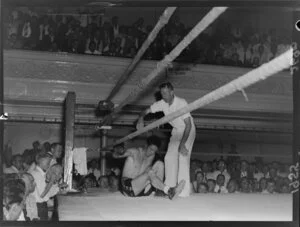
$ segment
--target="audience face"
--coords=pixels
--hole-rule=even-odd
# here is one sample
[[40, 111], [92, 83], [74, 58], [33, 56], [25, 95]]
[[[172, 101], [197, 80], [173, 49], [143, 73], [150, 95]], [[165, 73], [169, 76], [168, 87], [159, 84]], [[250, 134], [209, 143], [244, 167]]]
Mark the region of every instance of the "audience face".
[[224, 175], [220, 174], [217, 176], [217, 185], [222, 186], [224, 186], [225, 182], [225, 178]]
[[12, 163], [14, 167], [15, 166], [18, 170], [22, 170], [23, 168], [23, 159], [21, 155], [16, 155], [14, 158]]
[[253, 60], [253, 65], [255, 66], [259, 66], [259, 58], [258, 57], [254, 57]]
[[266, 178], [261, 178], [259, 182], [260, 188], [261, 191], [265, 190], [267, 187], [267, 182]]
[[38, 166], [43, 170], [46, 172], [49, 168], [51, 160], [49, 157], [43, 157], [39, 159], [38, 162]]
[[269, 170], [270, 178], [275, 179], [277, 176], [277, 170], [274, 168], [272, 168]]
[[248, 163], [246, 161], [242, 161], [241, 164], [241, 171], [243, 172], [248, 171]]
[[275, 187], [275, 182], [274, 181], [271, 181], [267, 182], [267, 191], [270, 193], [274, 193], [275, 191], [276, 185]]
[[58, 159], [61, 158], [62, 154], [62, 146], [59, 144], [58, 144], [53, 148], [52, 149], [52, 153], [54, 158]]
[[117, 177], [113, 176], [112, 175], [109, 179], [109, 186], [111, 191], [118, 191], [119, 186], [119, 182]]
[[227, 185], [228, 194], [229, 193], [233, 193], [237, 191], [237, 182], [234, 180], [230, 180]]
[[290, 193], [290, 189], [289, 185], [285, 184], [283, 184], [281, 188], [281, 193]]
[[203, 173], [201, 172], [197, 172], [196, 175], [196, 179], [197, 183], [202, 183], [204, 179]]
[[250, 191], [248, 179], [246, 178], [242, 178], [241, 181], [241, 192], [248, 193]]
[[93, 178], [88, 177], [86, 178], [85, 179], [85, 187], [88, 188], [92, 188], [96, 186], [96, 184], [95, 180], [91, 179]]
[[97, 160], [92, 160], [91, 163], [91, 168], [93, 169], [97, 169], [98, 167], [98, 165]]
[[250, 164], [248, 170], [249, 168], [249, 172], [254, 173], [255, 171], [255, 165], [256, 164], [252, 163]]
[[222, 160], [220, 160], [218, 164], [218, 169], [222, 172], [226, 169], [226, 165], [224, 161]]
[[201, 183], [198, 185], [197, 192], [200, 193], [207, 193], [208, 191], [208, 186], [205, 184]]
[[207, 162], [204, 162], [202, 168], [202, 170], [204, 173], [208, 173], [209, 171], [209, 167]]
[[197, 168], [197, 164], [196, 160], [192, 160], [190, 166], [191, 170], [195, 171]]
[[208, 192], [213, 193], [215, 188], [216, 184], [214, 180], [208, 180], [207, 182], [208, 188]]
[[41, 148], [41, 146], [39, 141], [37, 141], [33, 142], [32, 146], [33, 144], [33, 149], [36, 150], [42, 149]]
[[107, 189], [109, 186], [108, 178], [104, 176], [101, 176], [99, 179], [99, 187], [105, 189]]
[[268, 174], [269, 172], [269, 167], [266, 165], [264, 165], [263, 168], [263, 172], [264, 174]]

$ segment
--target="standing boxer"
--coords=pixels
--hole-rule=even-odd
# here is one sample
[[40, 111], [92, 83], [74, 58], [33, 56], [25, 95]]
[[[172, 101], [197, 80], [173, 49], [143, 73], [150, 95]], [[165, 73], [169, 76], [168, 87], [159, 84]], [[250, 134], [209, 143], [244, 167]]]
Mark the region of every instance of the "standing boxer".
[[[165, 184], [171, 187], [177, 186], [175, 185], [182, 180], [186, 182], [190, 182], [189, 170], [190, 166], [190, 158], [192, 149], [196, 134], [195, 126], [191, 114], [187, 113], [169, 122], [173, 126], [172, 133], [165, 158]], [[166, 115], [179, 110], [187, 105], [186, 100], [178, 97], [174, 95], [174, 89], [171, 83], [167, 82], [160, 85], [160, 92], [162, 96], [162, 100], [156, 102], [144, 111], [140, 115], [137, 125], [138, 130], [144, 127], [144, 117], [149, 113], [153, 113], [162, 111]], [[190, 195], [190, 184], [186, 183], [184, 190], [178, 195], [181, 197], [186, 197]]]

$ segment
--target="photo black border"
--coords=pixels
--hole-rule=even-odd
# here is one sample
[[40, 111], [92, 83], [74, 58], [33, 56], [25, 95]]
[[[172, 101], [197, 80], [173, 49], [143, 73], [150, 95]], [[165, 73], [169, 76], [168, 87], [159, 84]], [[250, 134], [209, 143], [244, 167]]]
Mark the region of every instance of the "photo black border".
[[[2, 221], [3, 214], [3, 210], [0, 211], [0, 226], [54, 226], [58, 227], [63, 226], [102, 226], [112, 226], [116, 227], [131, 226], [170, 226], [174, 227], [181, 226], [233, 226], [252, 226], [256, 227], [263, 226], [277, 227], [282, 226], [299, 227], [299, 190], [293, 196], [293, 222], [259, 222], [255, 221], [251, 222], [204, 222], [206, 221], [195, 222], [183, 221], [185, 222], [159, 221], [103, 221], [95, 222], [87, 221], [36, 222], [14, 222]], [[300, 51], [300, 31], [297, 31], [294, 25], [297, 20], [300, 20], [300, 0], [296, 1], [285, 0], [264, 0], [260, 1], [242, 0], [231, 1], [221, 0], [216, 1], [212, 0], [209, 1], [205, 0], [192, 1], [176, 0], [165, 1], [155, 0], [151, 1], [147, 0], [132, 1], [122, 0], [108, 0], [107, 2], [118, 4], [120, 3], [126, 7], [164, 7], [168, 6], [189, 7], [210, 7], [217, 6], [240, 7], [289, 7], [295, 9], [298, 7], [298, 11], [294, 9], [293, 14], [293, 42], [297, 42]], [[300, 141], [300, 70], [293, 74], [293, 164], [299, 163]], [[0, 0], [0, 36], [3, 34], [2, 29], [3, 16], [2, 11], [3, 7], [8, 5], [13, 6], [68, 6], [83, 5], [94, 0]], [[0, 115], [3, 113], [4, 89], [3, 48], [3, 37], [0, 37]], [[3, 138], [4, 132], [4, 121], [0, 121], [0, 146], [3, 150], [4, 144]], [[2, 165], [3, 152], [0, 153], [0, 161]], [[1, 166], [0, 171], [0, 175], [3, 176], [3, 169]], [[3, 177], [0, 178], [0, 185], [3, 185]], [[0, 197], [2, 200], [2, 190], [0, 190]], [[300, 62], [297, 66], [300, 68]]]

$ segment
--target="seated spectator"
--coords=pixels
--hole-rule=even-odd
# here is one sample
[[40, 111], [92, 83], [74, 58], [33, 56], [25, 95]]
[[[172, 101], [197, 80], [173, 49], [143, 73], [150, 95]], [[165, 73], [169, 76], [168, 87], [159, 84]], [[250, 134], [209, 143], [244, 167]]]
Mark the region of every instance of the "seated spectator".
[[269, 171], [269, 175], [270, 177], [269, 178], [275, 181], [279, 180], [278, 179], [277, 170], [273, 167], [271, 167]]
[[230, 174], [228, 172], [226, 166], [227, 168], [225, 161], [223, 160], [219, 160], [219, 162], [217, 164], [217, 170], [215, 170], [212, 174], [214, 178], [213, 179], [217, 180], [217, 176], [220, 174], [224, 175], [225, 179], [224, 185], [228, 185], [227, 184], [230, 178]]
[[239, 56], [238, 53], [233, 53], [232, 56], [231, 60], [229, 62], [230, 66], [240, 67], [244, 64], [239, 60]]
[[196, 192], [199, 193], [207, 193], [208, 191], [208, 185], [205, 183], [200, 183], [197, 188]]
[[196, 171], [198, 168], [197, 164], [197, 160], [195, 159], [191, 159], [190, 164], [190, 181], [193, 182], [195, 181], [196, 175], [195, 177]]
[[216, 60], [215, 61], [216, 65], [224, 65], [224, 62], [222, 56], [219, 54], [216, 55]]
[[216, 184], [214, 191], [216, 193], [226, 193], [228, 192], [226, 188], [225, 181], [225, 176], [223, 174], [219, 174], [217, 177]]
[[214, 193], [215, 192], [216, 182], [216, 181], [212, 179], [208, 179], [207, 181], [208, 189], [209, 194], [210, 193]]
[[253, 178], [248, 178], [249, 187], [250, 193], [255, 193], [256, 191], [256, 185], [255, 181], [257, 181]]
[[239, 177], [242, 178], [247, 177], [251, 177], [249, 172], [249, 164], [246, 160], [242, 160], [241, 163], [241, 168]]
[[289, 165], [285, 164], [281, 164], [279, 167], [277, 175], [280, 177], [284, 178], [288, 177], [289, 173]]
[[43, 151], [41, 152], [48, 153], [46, 152], [51, 152], [51, 144], [48, 142], [44, 142], [41, 149]]
[[19, 155], [14, 155], [12, 158], [12, 162], [10, 167], [4, 169], [3, 172], [5, 174], [9, 174], [22, 172], [23, 170], [23, 160], [22, 156], [18, 154]]
[[97, 181], [95, 176], [92, 174], [90, 174], [86, 176], [85, 179], [85, 187], [88, 188], [93, 188], [98, 187]]
[[101, 189], [105, 189], [105, 190], [109, 188], [109, 184], [108, 177], [106, 176], [101, 176], [98, 181], [99, 186]]
[[259, 188], [260, 186], [259, 191], [260, 192], [262, 192], [266, 190], [267, 186], [267, 179], [263, 177], [264, 178], [261, 178], [259, 182]]
[[255, 179], [256, 179], [259, 183], [260, 179], [264, 177], [264, 175], [262, 171], [262, 165], [261, 163], [257, 163], [255, 166], [254, 175], [253, 175]]
[[290, 186], [287, 184], [282, 184], [280, 190], [281, 193], [290, 193]]
[[198, 185], [201, 183], [205, 183], [204, 178], [204, 176], [202, 172], [200, 171], [199, 170], [196, 174], [196, 178], [195, 181], [192, 182], [193, 188], [196, 193], [197, 191]]
[[263, 167], [263, 170], [262, 171], [264, 175], [264, 178], [268, 179], [269, 177], [270, 179], [269, 168], [269, 167], [266, 163]]
[[172, 27], [170, 29], [170, 35], [168, 37], [167, 41], [169, 42], [172, 49], [179, 43], [181, 38], [179, 34], [178, 35], [178, 31], [176, 31], [176, 28]]
[[4, 180], [3, 191], [3, 220], [12, 221], [25, 221], [24, 213], [23, 213], [25, 197], [25, 185], [23, 181], [19, 179], [17, 179], [17, 175], [15, 175], [15, 177], [11, 179], [6, 179]]
[[109, 187], [109, 191], [114, 192], [115, 192], [119, 190], [119, 181], [118, 177], [114, 176], [115, 175], [111, 175], [108, 177]]
[[253, 58], [258, 58], [259, 60], [258, 66], [259, 65], [261, 65], [269, 61], [273, 58], [273, 56], [271, 52], [267, 47], [262, 44], [261, 43], [258, 47], [257, 52], [254, 52]]
[[238, 191], [238, 184], [236, 179], [230, 179], [227, 185], [227, 189], [228, 193], [237, 193]]
[[276, 193], [275, 191], [276, 187], [275, 185], [275, 181], [271, 179], [270, 178], [267, 182], [267, 188], [261, 192], [267, 194], [272, 194]]
[[95, 179], [99, 179], [99, 178], [101, 175], [101, 171], [100, 171], [97, 159], [94, 159], [90, 161], [88, 170], [88, 174], [92, 174], [97, 178]]
[[240, 184], [240, 191], [243, 193], [248, 193], [250, 192], [250, 188], [248, 179], [247, 177], [243, 177], [242, 179], [241, 177]]
[[204, 181], [207, 181], [209, 179], [214, 179], [215, 181], [213, 173], [211, 171], [211, 162], [204, 162], [202, 166], [202, 172], [204, 177]]
[[85, 52], [85, 54], [88, 54], [101, 55], [101, 52], [97, 50], [96, 49], [96, 44], [93, 40], [89, 42], [89, 44], [88, 48]]
[[[214, 159], [212, 162], [211, 166], [211, 170], [210, 170], [213, 174], [218, 168], [218, 163], [217, 159]], [[216, 178], [215, 179], [216, 181]]]
[[277, 48], [276, 56], [274, 57], [277, 57], [284, 53], [285, 52], [290, 48], [290, 41], [289, 43], [288, 39], [281, 37], [278, 42], [280, 43], [278, 45]]

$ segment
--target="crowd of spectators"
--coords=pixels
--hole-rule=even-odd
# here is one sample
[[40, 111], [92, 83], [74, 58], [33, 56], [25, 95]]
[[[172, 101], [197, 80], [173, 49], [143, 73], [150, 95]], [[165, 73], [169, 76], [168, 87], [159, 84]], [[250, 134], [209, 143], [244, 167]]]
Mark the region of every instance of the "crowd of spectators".
[[[46, 142], [42, 144], [36, 140], [31, 149], [27, 149], [21, 154], [17, 154], [8, 159], [7, 153], [11, 153], [10, 144], [7, 144], [5, 148], [3, 172], [4, 172], [3, 196], [3, 212], [5, 220], [18, 220], [22, 221], [47, 220], [58, 220], [56, 195], [66, 193], [66, 184], [62, 180], [64, 165], [62, 144], [56, 143], [52, 143]], [[251, 162], [234, 157], [230, 157], [226, 160], [222, 159], [202, 162], [201, 160], [195, 159], [191, 159], [190, 169], [191, 185], [192, 193], [261, 193], [265, 194], [286, 193], [291, 193], [291, 182], [289, 178], [290, 171], [289, 164], [276, 162], [264, 163], [262, 159]], [[87, 170], [87, 174], [81, 176], [73, 166], [72, 191], [78, 193], [85, 193], [91, 190], [99, 192], [114, 193], [120, 191], [119, 184], [122, 166], [116, 163], [108, 165], [103, 176], [101, 173], [99, 159], [93, 159], [86, 162]]]
[[[35, 221], [58, 220], [56, 195], [66, 193], [67, 184], [62, 180], [64, 163], [63, 158], [63, 149], [61, 144], [57, 143], [52, 143], [46, 142], [42, 144], [38, 141], [34, 141], [32, 149], [26, 149], [22, 154], [18, 154], [11, 156], [7, 153], [12, 153], [11, 144], [6, 144], [3, 167], [4, 178], [3, 191], [3, 213], [4, 220], [31, 221]], [[88, 169], [88, 174], [84, 175], [79, 175], [73, 167], [73, 171], [72, 190], [79, 192], [87, 192], [91, 188], [96, 188], [98, 191], [112, 193], [119, 190], [119, 180], [120, 171], [117, 167], [113, 168], [107, 168], [105, 175], [101, 175], [99, 168], [98, 161], [95, 158], [87, 163]]]
[[[145, 25], [143, 17], [136, 18], [136, 20], [132, 25], [123, 25], [119, 17], [115, 16], [108, 20], [104, 20], [101, 15], [76, 14], [72, 15], [40, 14], [37, 12], [13, 9], [6, 11], [4, 31], [5, 43], [4, 48], [11, 48], [46, 51], [63, 52], [133, 58], [155, 24]], [[256, 67], [268, 61], [284, 52], [289, 48], [291, 41], [287, 34], [281, 34], [275, 29], [270, 29], [263, 32], [259, 32], [250, 27], [238, 28], [220, 21], [213, 29], [211, 27], [201, 34], [186, 48], [176, 60], [186, 62], [244, 67]], [[160, 60], [174, 48], [190, 30], [192, 28], [182, 23], [178, 15], [174, 14], [168, 24], [162, 29], [155, 40], [142, 58], [150, 60]]]
[[226, 161], [223, 159], [204, 162], [196, 159], [191, 161], [191, 165], [190, 174], [193, 193], [261, 193], [265, 194], [284, 193], [291, 193], [291, 188], [290, 186], [291, 182], [288, 177], [289, 173], [289, 165], [277, 162], [263, 163], [263, 161], [253, 162], [249, 162], [245, 160], [234, 160]]

